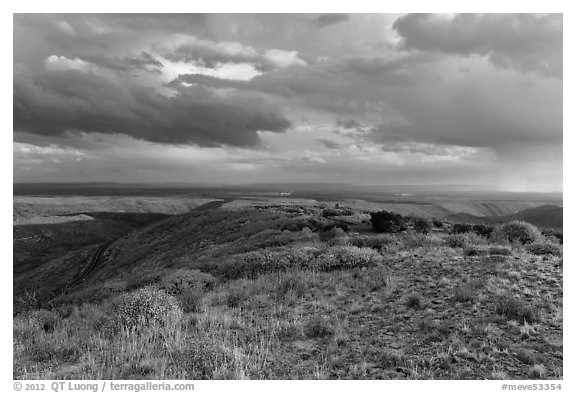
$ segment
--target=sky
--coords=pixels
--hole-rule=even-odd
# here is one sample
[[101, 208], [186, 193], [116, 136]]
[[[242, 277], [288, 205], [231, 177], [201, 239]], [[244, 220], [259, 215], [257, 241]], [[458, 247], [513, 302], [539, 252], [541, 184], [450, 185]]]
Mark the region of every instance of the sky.
[[13, 172], [14, 182], [97, 182], [278, 183], [421, 184], [432, 185], [465, 184], [506, 191], [562, 191], [562, 145], [563, 15], [559, 14], [62, 14], [15, 14], [13, 21]]

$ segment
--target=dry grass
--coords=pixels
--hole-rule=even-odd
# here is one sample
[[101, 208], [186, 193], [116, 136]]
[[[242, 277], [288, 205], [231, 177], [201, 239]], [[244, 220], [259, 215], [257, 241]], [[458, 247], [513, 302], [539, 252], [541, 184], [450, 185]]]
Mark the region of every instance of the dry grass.
[[[153, 274], [149, 268], [168, 247], [157, 241], [158, 252], [138, 265], [143, 270], [131, 276], [102, 274], [99, 289], [85, 287], [67, 298], [82, 303], [71, 306], [64, 297], [61, 305], [50, 310], [21, 312], [14, 319], [14, 378], [23, 379], [486, 379], [562, 378], [562, 265], [560, 256], [534, 256], [519, 248], [494, 251], [496, 246], [485, 239], [479, 244], [485, 252], [468, 254], [451, 243], [457, 234], [440, 237], [409, 233], [382, 236], [369, 233], [346, 235], [347, 240], [330, 246], [299, 231], [291, 232], [291, 241], [281, 246], [268, 246], [270, 238], [265, 239], [259, 232], [281, 227], [286, 218], [270, 219], [260, 229], [241, 232], [233, 225], [251, 222], [249, 215], [232, 216], [223, 235], [226, 240], [206, 248], [196, 247], [196, 255], [176, 253], [171, 265], [164, 264]], [[174, 323], [152, 323], [143, 328], [114, 328], [118, 301], [125, 290], [136, 291], [146, 284], [161, 299], [175, 299], [184, 312], [172, 314]], [[172, 246], [201, 237], [188, 234], [170, 242]], [[465, 235], [463, 246], [471, 246], [475, 238]], [[289, 236], [283, 232], [268, 231], [270, 237]], [[204, 223], [201, 218], [193, 223], [202, 231]], [[153, 238], [151, 232], [137, 235], [142, 239]], [[487, 261], [487, 257], [501, 257], [500, 261]], [[170, 309], [172, 300], [161, 303]], [[122, 265], [113, 267], [122, 272]]]

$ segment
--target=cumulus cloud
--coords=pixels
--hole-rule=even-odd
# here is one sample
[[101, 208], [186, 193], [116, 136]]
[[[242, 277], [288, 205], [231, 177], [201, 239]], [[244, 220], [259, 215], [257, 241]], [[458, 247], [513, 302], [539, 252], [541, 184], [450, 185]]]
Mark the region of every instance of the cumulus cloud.
[[154, 46], [154, 50], [169, 60], [176, 61], [193, 62], [201, 66], [209, 68], [215, 68], [222, 64], [231, 63], [248, 63], [253, 65], [257, 70], [264, 71], [269, 71], [278, 68], [283, 68], [293, 66], [304, 66], [308, 63], [298, 57], [298, 52], [294, 51], [288, 51], [277, 49], [271, 49], [262, 53], [251, 47], [237, 42], [218, 42], [202, 39], [192, 36], [177, 34], [168, 39], [159, 43]]
[[424, 14], [410, 14], [398, 19], [393, 26], [402, 39], [401, 44], [403, 48], [460, 55], [478, 55], [487, 56], [490, 61], [498, 67], [515, 68], [526, 71], [531, 71], [550, 76], [562, 78], [562, 46], [563, 24], [562, 14], [541, 15], [521, 14], [459, 14], [455, 16]]

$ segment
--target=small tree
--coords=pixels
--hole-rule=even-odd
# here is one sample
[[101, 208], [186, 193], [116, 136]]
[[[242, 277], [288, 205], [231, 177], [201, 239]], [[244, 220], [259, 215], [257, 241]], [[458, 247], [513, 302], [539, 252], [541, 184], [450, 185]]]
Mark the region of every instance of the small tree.
[[416, 232], [426, 234], [432, 229], [432, 222], [425, 218], [417, 217], [413, 219], [413, 227]]
[[392, 212], [384, 211], [370, 213], [371, 217], [370, 221], [375, 231], [382, 233], [392, 233], [404, 231], [408, 228], [404, 219], [401, 215]]
[[473, 226], [473, 231], [477, 234], [484, 237], [489, 238], [492, 233], [494, 229], [492, 226], [488, 226], [483, 224], [476, 224], [474, 225]]
[[472, 225], [468, 224], [460, 223], [456, 223], [453, 225], [452, 232], [452, 233], [457, 234], [471, 232], [472, 230]]

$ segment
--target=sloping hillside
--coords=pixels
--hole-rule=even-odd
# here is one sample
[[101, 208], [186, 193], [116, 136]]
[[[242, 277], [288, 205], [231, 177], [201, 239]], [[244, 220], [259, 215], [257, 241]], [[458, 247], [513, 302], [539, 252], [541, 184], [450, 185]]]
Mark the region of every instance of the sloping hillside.
[[[362, 219], [363, 213], [340, 209], [334, 218], [315, 206], [279, 205], [234, 209], [222, 207], [175, 216], [135, 230], [111, 243], [95, 271], [86, 280], [43, 306], [48, 309], [19, 312], [14, 321], [15, 350], [14, 378], [87, 379], [294, 379], [515, 379], [562, 378], [562, 259], [559, 244], [537, 249], [495, 243], [475, 235], [423, 234], [416, 233], [376, 234]], [[46, 288], [70, 279], [96, 249], [92, 248], [53, 260], [22, 277]], [[173, 307], [154, 318], [177, 317], [170, 325], [150, 325], [147, 318], [139, 320], [138, 330], [123, 330], [122, 302], [141, 295], [150, 301], [174, 299], [172, 303], [159, 303], [158, 307]], [[340, 218], [346, 219], [348, 232], [334, 228]]]
[[555, 205], [544, 205], [533, 208], [522, 210], [514, 214], [499, 216], [479, 216], [470, 214], [462, 213], [451, 215], [446, 218], [456, 222], [494, 224], [507, 222], [516, 220], [528, 222], [541, 228], [563, 229], [563, 208]]

